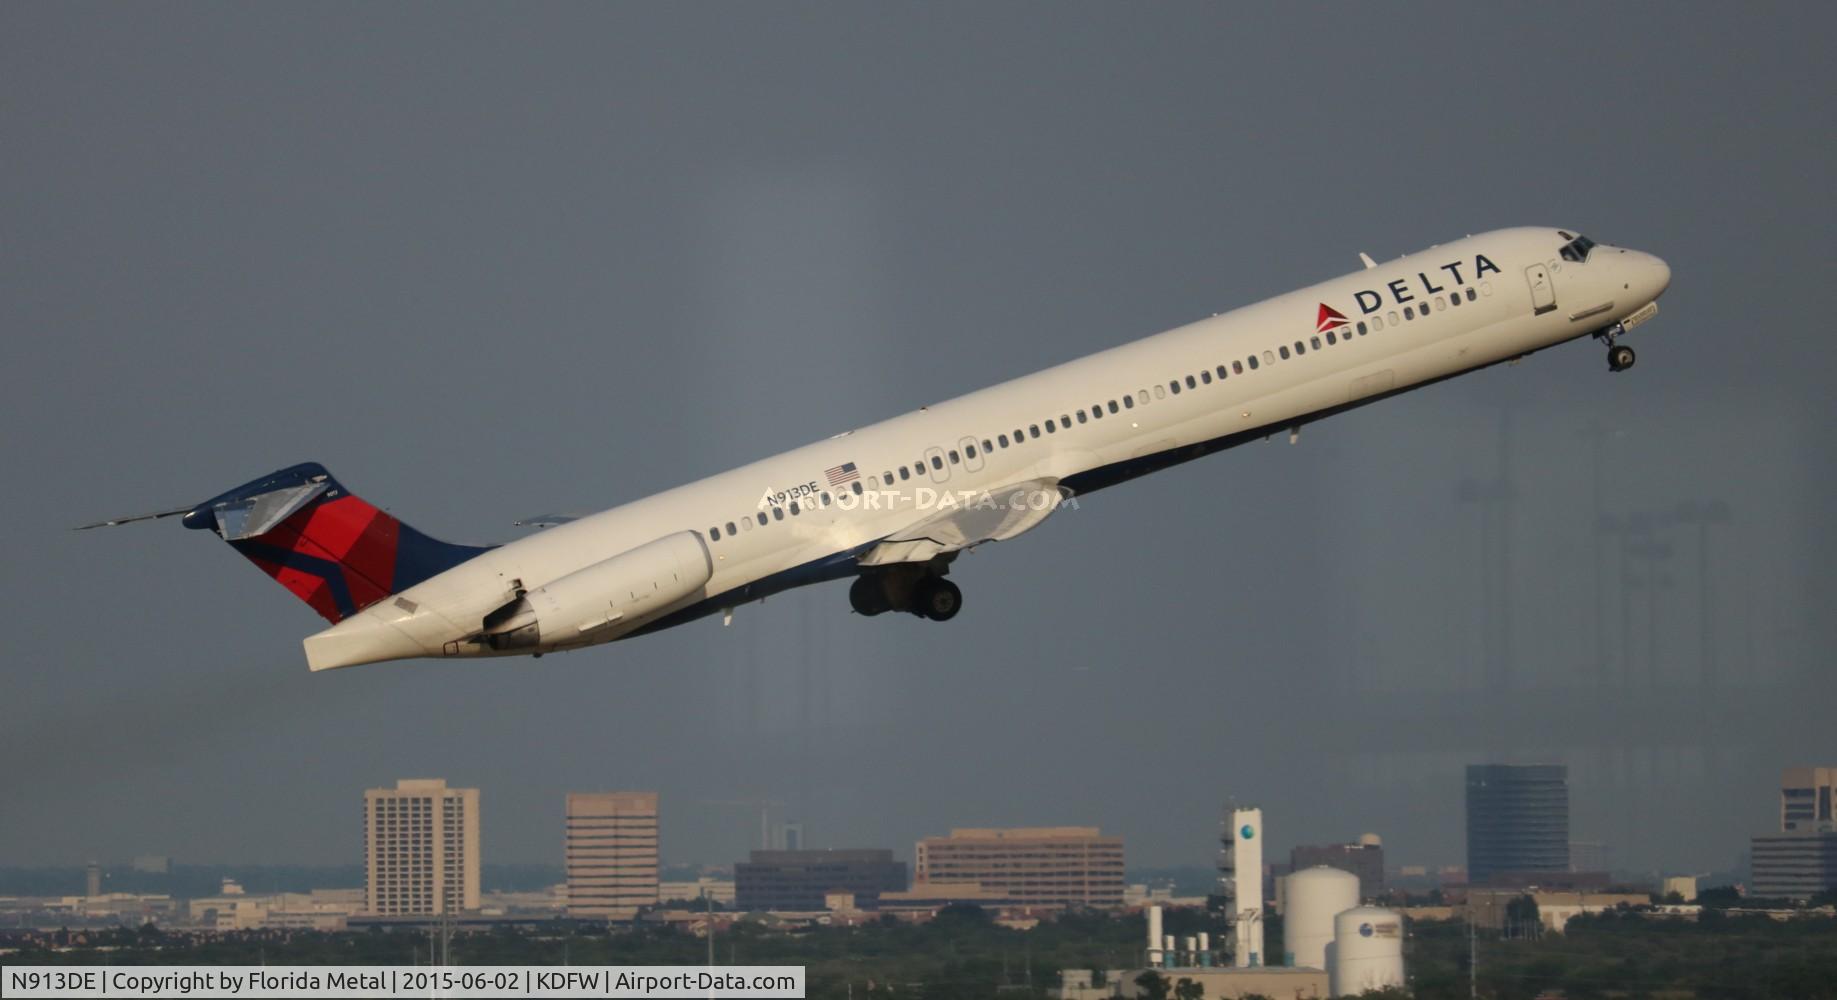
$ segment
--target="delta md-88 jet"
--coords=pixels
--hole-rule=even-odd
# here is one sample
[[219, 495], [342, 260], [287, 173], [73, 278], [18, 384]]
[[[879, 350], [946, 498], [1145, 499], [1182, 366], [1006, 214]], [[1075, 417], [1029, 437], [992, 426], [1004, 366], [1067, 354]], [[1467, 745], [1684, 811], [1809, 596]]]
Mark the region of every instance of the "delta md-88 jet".
[[319, 464], [292, 465], [190, 507], [105, 523], [179, 515], [188, 528], [210, 529], [333, 624], [303, 641], [312, 671], [405, 658], [539, 654], [585, 647], [675, 626], [797, 587], [850, 577], [849, 603], [864, 616], [899, 611], [942, 622], [957, 615], [963, 595], [946, 576], [961, 551], [1028, 532], [1069, 499], [1454, 376], [1587, 336], [1604, 341], [1611, 372], [1632, 367], [1635, 353], [1617, 338], [1653, 316], [1671, 275], [1662, 259], [1558, 229], [1518, 228], [1480, 234], [1379, 265], [1361, 254], [1365, 269], [852, 431], [587, 517], [530, 519], [539, 532], [495, 547], [434, 540], [351, 493]]

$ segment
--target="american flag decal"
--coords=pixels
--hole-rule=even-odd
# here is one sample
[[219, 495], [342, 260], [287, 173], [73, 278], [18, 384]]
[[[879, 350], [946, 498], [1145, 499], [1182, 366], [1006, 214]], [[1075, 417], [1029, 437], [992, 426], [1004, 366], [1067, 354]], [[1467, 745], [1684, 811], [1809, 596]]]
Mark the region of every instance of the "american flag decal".
[[838, 466], [829, 468], [825, 472], [828, 484], [832, 489], [860, 478], [857, 467], [854, 463], [850, 462]]

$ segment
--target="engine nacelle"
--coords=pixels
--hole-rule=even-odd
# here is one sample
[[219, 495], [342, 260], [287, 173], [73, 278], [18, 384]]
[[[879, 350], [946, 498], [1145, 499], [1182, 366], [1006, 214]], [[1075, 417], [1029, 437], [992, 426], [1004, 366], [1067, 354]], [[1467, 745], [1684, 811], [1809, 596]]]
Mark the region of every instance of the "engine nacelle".
[[713, 562], [705, 541], [695, 531], [684, 531], [664, 537], [589, 566], [530, 591], [486, 617], [481, 639], [495, 650], [512, 651], [539, 647], [560, 648], [605, 641], [627, 632], [699, 592], [712, 577]]

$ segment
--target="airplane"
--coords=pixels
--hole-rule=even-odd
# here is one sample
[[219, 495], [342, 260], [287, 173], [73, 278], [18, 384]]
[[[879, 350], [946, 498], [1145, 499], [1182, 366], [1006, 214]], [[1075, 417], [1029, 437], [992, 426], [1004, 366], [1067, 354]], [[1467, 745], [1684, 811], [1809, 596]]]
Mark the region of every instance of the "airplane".
[[361, 499], [315, 462], [283, 468], [192, 506], [82, 526], [86, 528], [179, 515], [187, 528], [211, 530], [332, 623], [302, 642], [311, 671], [402, 659], [541, 654], [579, 649], [677, 626], [797, 587], [850, 578], [849, 602], [863, 616], [896, 611], [945, 622], [960, 611], [963, 594], [946, 576], [962, 551], [1023, 535], [1070, 501], [1141, 476], [1318, 420], [1569, 341], [1591, 337], [1606, 344], [1609, 371], [1629, 370], [1636, 354], [1618, 338], [1651, 318], [1671, 278], [1668, 264], [1650, 253], [1602, 244], [1569, 230], [1523, 227], [1470, 236], [1380, 265], [1363, 253], [1359, 271], [1071, 361], [585, 517], [550, 516], [518, 523], [544, 530], [498, 546], [470, 546], [436, 540]]

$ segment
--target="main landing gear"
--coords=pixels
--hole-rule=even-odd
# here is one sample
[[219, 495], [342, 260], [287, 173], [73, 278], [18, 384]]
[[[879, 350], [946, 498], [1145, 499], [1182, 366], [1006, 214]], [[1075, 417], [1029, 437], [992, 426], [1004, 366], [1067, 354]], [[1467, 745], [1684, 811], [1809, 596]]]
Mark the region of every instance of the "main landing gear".
[[926, 566], [915, 566], [908, 570], [892, 569], [880, 572], [866, 573], [856, 578], [849, 590], [849, 599], [854, 611], [865, 616], [872, 616], [891, 611], [901, 611], [934, 621], [946, 621], [956, 616], [962, 605], [962, 594], [957, 586]]
[[1596, 333], [1596, 337], [1604, 341], [1608, 346], [1607, 357], [1609, 372], [1620, 372], [1631, 368], [1635, 364], [1636, 354], [1630, 346], [1616, 344], [1617, 337], [1626, 331], [1621, 324], [1617, 323]]

